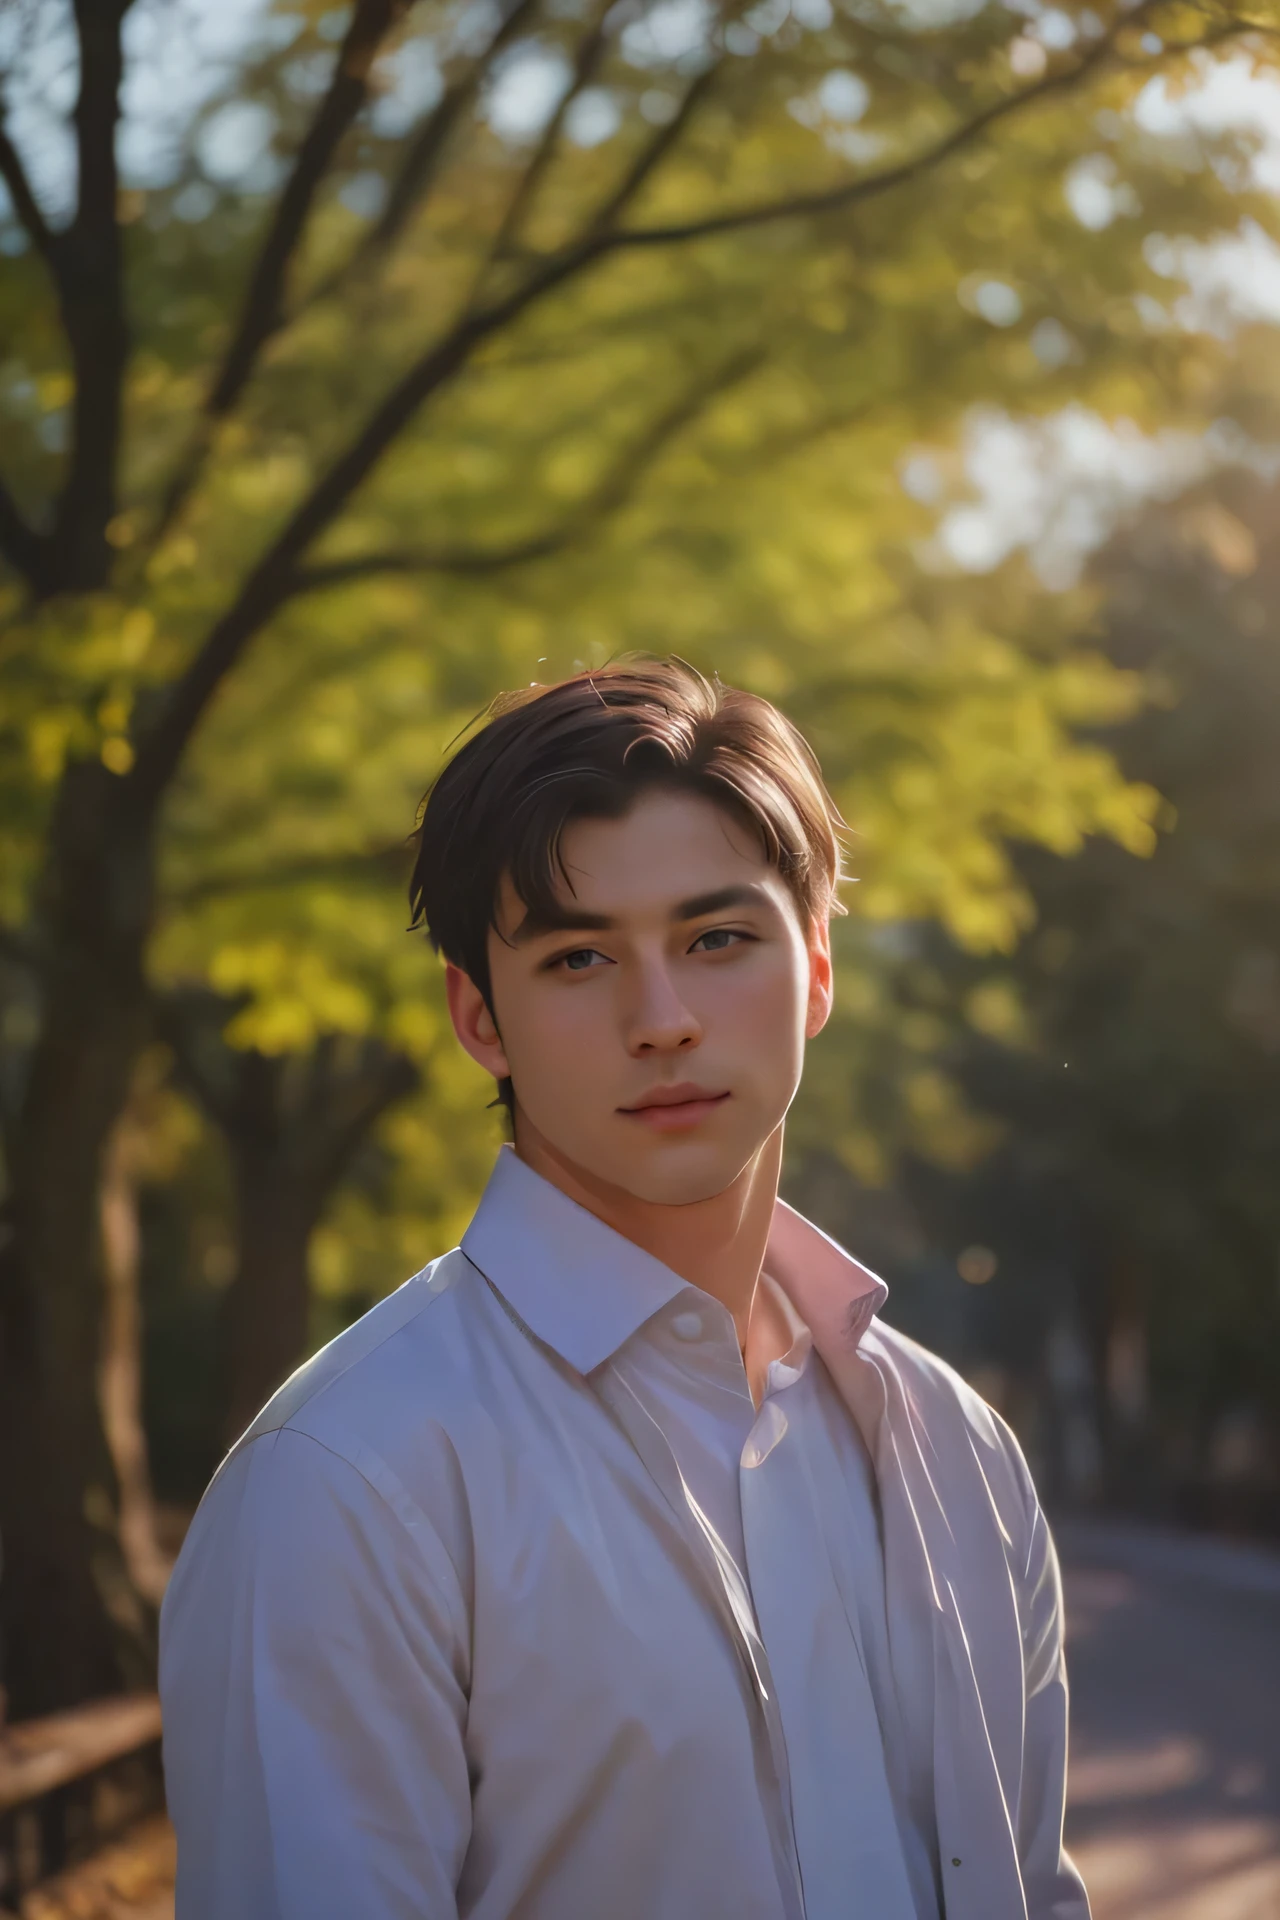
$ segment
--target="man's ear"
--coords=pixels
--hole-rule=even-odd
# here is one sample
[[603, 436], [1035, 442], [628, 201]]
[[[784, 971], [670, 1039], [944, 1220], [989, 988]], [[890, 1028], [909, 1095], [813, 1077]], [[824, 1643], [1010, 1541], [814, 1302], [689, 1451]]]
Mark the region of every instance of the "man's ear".
[[810, 927], [808, 942], [809, 962], [809, 987], [805, 1029], [806, 1039], [813, 1039], [821, 1032], [829, 1017], [833, 1001], [833, 973], [831, 953], [829, 921], [825, 918]]
[[445, 971], [446, 997], [455, 1034], [466, 1052], [498, 1082], [510, 1078], [510, 1068], [492, 1015], [480, 990], [463, 970], [447, 961]]

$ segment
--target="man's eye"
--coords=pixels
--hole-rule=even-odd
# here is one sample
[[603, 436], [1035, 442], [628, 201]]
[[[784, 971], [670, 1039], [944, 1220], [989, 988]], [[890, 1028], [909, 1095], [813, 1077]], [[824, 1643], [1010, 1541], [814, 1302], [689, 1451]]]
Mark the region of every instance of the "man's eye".
[[750, 937], [731, 929], [718, 928], [709, 930], [697, 939], [693, 944], [691, 951], [719, 951]]
[[590, 949], [579, 949], [561, 957], [559, 964], [572, 971], [583, 971], [599, 964], [607, 964], [607, 957], [596, 950]]

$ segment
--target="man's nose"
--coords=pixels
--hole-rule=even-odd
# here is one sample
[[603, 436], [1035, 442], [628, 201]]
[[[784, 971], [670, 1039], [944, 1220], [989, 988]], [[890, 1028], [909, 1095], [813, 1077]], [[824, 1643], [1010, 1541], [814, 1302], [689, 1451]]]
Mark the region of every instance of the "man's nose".
[[667, 966], [656, 963], [641, 967], [636, 983], [634, 1003], [629, 1012], [627, 1039], [628, 1049], [635, 1056], [653, 1052], [668, 1052], [696, 1046], [702, 1038], [702, 1025], [685, 1003]]

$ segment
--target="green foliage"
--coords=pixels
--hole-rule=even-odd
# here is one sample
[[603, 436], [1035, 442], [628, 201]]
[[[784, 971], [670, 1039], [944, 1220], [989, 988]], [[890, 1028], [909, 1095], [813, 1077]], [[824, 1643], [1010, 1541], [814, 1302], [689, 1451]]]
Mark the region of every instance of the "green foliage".
[[[1073, 1477], [1052, 1459], [1051, 1408], [1062, 1389], [1045, 1354], [1065, 1326], [1084, 1339], [1083, 1390], [1101, 1430], [1109, 1491], [1168, 1513], [1275, 1531], [1275, 1409], [1280, 1403], [1279, 1189], [1280, 1083], [1280, 781], [1277, 777], [1279, 576], [1272, 537], [1278, 503], [1275, 486], [1235, 474], [1146, 513], [1094, 562], [1098, 647], [1124, 671], [1141, 675], [1151, 697], [1140, 710], [1102, 734], [1127, 774], [1167, 796], [1156, 850], [1144, 860], [1099, 837], [1070, 859], [1023, 843], [1014, 860], [1034, 908], [1034, 924], [1011, 956], [977, 955], [920, 921], [894, 930], [893, 948], [866, 956], [853, 1033], [816, 1054], [803, 1130], [793, 1139], [792, 1182], [820, 1189], [824, 1165], [841, 1164], [859, 1185], [840, 1205], [870, 1256], [891, 1259], [909, 1317], [927, 1295], [925, 1331], [967, 1367], [996, 1358], [1029, 1397], [1019, 1409], [1050, 1486], [1069, 1493]], [[994, 1284], [977, 1294], [955, 1270], [962, 1248], [993, 1249]], [[853, 1108], [841, 1069], [857, 1060]]]
[[1138, 1304], [1148, 1326], [1157, 1404], [1169, 1429], [1181, 1424], [1202, 1442], [1213, 1416], [1242, 1401], [1273, 1410], [1280, 1402], [1280, 1290], [1277, 1286], [1280, 1017], [1280, 776], [1274, 747], [1280, 716], [1280, 672], [1273, 643], [1280, 611], [1280, 581], [1271, 536], [1277, 505], [1275, 490], [1238, 479], [1153, 515], [1105, 557], [1109, 652], [1146, 672], [1164, 696], [1117, 739], [1125, 765], [1158, 784], [1172, 802], [1171, 825], [1154, 860], [1138, 869], [1098, 847], [1069, 868], [1028, 861], [1040, 922], [1017, 972], [1045, 1060], [1069, 1059], [1070, 1094], [1053, 1097], [1032, 1069], [1010, 1076], [1009, 1103], [1022, 1111], [1022, 1151], [1052, 1156], [1140, 1284]]
[[[132, 347], [110, 568], [94, 591], [33, 597], [16, 574], [3, 593], [0, 789], [7, 823], [0, 891], [14, 937], [39, 939], [39, 880], [50, 813], [67, 761], [93, 756], [125, 783], [176, 685], [263, 556], [432, 342], [453, 360], [309, 544], [208, 708], [164, 804], [150, 973], [158, 988], [204, 983], [236, 1003], [226, 1038], [267, 1053], [305, 1050], [331, 1032], [386, 1039], [422, 1068], [422, 1091], [380, 1126], [387, 1163], [331, 1213], [315, 1251], [320, 1292], [362, 1294], [391, 1283], [457, 1228], [494, 1136], [479, 1079], [452, 1053], [433, 959], [404, 929], [403, 851], [417, 801], [451, 740], [498, 689], [640, 648], [675, 651], [776, 698], [814, 738], [849, 822], [860, 921], [938, 920], [968, 949], [1009, 953], [1032, 921], [1032, 899], [1011, 842], [1073, 854], [1093, 835], [1148, 854], [1160, 805], [1153, 785], [1120, 772], [1095, 731], [1136, 711], [1143, 683], [1092, 641], [1085, 598], [1046, 595], [1025, 570], [973, 582], [928, 560], [931, 514], [899, 484], [903, 461], [926, 442], [946, 461], [978, 402], [1035, 415], [1075, 400], [1149, 424], [1199, 424], [1223, 343], [1166, 323], [1178, 290], [1143, 254], [1153, 230], [1200, 238], [1275, 219], [1275, 206], [1203, 151], [1143, 133], [1130, 109], [1156, 73], [1193, 81], [1200, 44], [1263, 64], [1272, 57], [1263, 19], [1186, 6], [1056, 14], [1066, 45], [997, 6], [918, 14], [898, 6], [642, 10], [598, 39], [578, 7], [521, 8], [503, 49], [478, 50], [474, 11], [439, 1], [408, 9], [373, 61], [373, 93], [325, 173], [232, 407], [208, 407], [287, 176], [333, 66], [335, 16], [320, 4], [264, 10], [243, 56], [193, 116], [168, 167], [122, 195]], [[9, 225], [0, 392], [6, 476], [20, 510], [36, 521], [62, 478], [72, 373], [38, 250]], [[872, 1047], [886, 961], [862, 935], [844, 942], [844, 1018], [823, 1056], [812, 1112], [836, 1112]], [[934, 1037], [918, 1029], [902, 1125], [962, 1160], [986, 1141], [936, 1074]], [[208, 135], [233, 101], [260, 109], [267, 142], [254, 162], [210, 174]], [[517, 84], [562, 61], [579, 76], [551, 127], [516, 127]], [[1066, 186], [1082, 164], [1110, 180], [1115, 217], [1091, 227], [1074, 214]], [[844, 1120], [847, 1163], [869, 1173], [894, 1137]], [[411, 208], [389, 233], [425, 126], [441, 134]], [[436, 71], [455, 112], [409, 105], [408, 76]], [[538, 278], [603, 233], [576, 271]]]

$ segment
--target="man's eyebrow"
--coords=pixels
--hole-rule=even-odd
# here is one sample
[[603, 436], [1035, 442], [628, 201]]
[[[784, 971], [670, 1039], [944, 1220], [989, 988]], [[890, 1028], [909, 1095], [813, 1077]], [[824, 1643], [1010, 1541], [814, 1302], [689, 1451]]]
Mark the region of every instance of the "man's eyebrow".
[[610, 916], [592, 912], [567, 904], [552, 902], [538, 908], [529, 908], [511, 935], [511, 944], [519, 944], [553, 933], [614, 930], [618, 922]]
[[[615, 930], [619, 923], [615, 917], [577, 907], [571, 902], [552, 901], [535, 908], [528, 908], [511, 936], [511, 944], [518, 945], [552, 934]], [[729, 886], [685, 899], [674, 906], [669, 916], [670, 924], [679, 924], [734, 908], [774, 904], [765, 886], [749, 883]]]
[[673, 923], [691, 920], [736, 907], [773, 905], [772, 897], [767, 889], [758, 882], [730, 886], [689, 898], [679, 903], [673, 910], [670, 917]]

